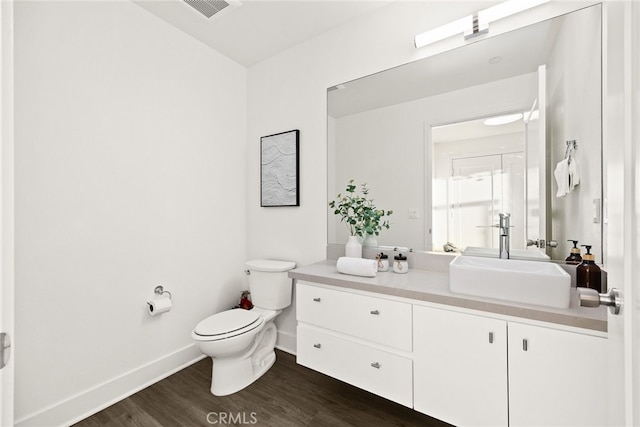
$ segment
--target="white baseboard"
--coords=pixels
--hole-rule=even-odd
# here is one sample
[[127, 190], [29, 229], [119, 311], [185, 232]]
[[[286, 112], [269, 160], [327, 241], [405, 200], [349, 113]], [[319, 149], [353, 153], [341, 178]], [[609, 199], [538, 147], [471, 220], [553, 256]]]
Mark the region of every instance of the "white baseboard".
[[206, 357], [196, 348], [194, 343], [186, 347], [119, 376], [56, 404], [16, 421], [14, 427], [59, 426], [68, 426], [88, 417], [141, 390]]
[[296, 355], [297, 342], [297, 338], [295, 334], [287, 332], [278, 331], [276, 345], [274, 346], [278, 349], [291, 354]]

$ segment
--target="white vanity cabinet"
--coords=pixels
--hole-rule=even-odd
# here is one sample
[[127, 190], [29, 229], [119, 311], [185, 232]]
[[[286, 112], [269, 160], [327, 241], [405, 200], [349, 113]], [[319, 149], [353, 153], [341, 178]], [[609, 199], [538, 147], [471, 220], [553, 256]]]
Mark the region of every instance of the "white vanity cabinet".
[[509, 322], [508, 360], [509, 372], [509, 410], [511, 427], [532, 426], [607, 426], [606, 339], [602, 337], [517, 323]]
[[298, 282], [296, 287], [297, 319], [297, 362], [303, 365], [409, 407], [413, 407], [413, 366], [410, 354], [412, 347], [412, 304], [335, 290]]
[[606, 426], [606, 402], [603, 398], [606, 388], [604, 372], [605, 338], [566, 330], [560, 330], [429, 307], [414, 306], [414, 409], [455, 425], [512, 426]]
[[[568, 309], [557, 309], [461, 295], [450, 292], [446, 265], [440, 270], [410, 270], [408, 274], [381, 273], [374, 279], [337, 274], [335, 261], [328, 260], [291, 271], [289, 276], [296, 279], [297, 345], [297, 360], [300, 364], [457, 426], [561, 427], [574, 426], [602, 426], [607, 424], [608, 409], [606, 376], [607, 308], [584, 310], [572, 303]], [[436, 267], [443, 260], [434, 256], [428, 259]]]
[[506, 321], [421, 306], [414, 306], [414, 408], [418, 411], [458, 426], [508, 426], [507, 325]]

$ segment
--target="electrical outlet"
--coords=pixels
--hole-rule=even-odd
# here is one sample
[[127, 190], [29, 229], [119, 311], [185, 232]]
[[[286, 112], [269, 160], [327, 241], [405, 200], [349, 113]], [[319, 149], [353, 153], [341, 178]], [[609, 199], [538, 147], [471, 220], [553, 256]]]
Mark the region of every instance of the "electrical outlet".
[[408, 218], [411, 219], [418, 219], [418, 209], [416, 208], [412, 208], [408, 210]]

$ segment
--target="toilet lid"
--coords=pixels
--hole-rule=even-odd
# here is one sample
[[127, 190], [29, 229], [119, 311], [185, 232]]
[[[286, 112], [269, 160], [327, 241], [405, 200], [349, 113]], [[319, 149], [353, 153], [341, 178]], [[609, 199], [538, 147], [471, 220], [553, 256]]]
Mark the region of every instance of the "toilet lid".
[[197, 324], [194, 330], [195, 334], [202, 336], [213, 336], [234, 333], [238, 334], [245, 332], [244, 330], [250, 330], [260, 325], [262, 321], [261, 316], [256, 312], [251, 310], [237, 309], [232, 309], [211, 316], [203, 320]]
[[283, 272], [291, 270], [295, 268], [296, 264], [295, 262], [289, 261], [265, 260], [259, 259], [257, 260], [252, 260], [245, 263], [246, 267], [250, 270], [265, 272]]

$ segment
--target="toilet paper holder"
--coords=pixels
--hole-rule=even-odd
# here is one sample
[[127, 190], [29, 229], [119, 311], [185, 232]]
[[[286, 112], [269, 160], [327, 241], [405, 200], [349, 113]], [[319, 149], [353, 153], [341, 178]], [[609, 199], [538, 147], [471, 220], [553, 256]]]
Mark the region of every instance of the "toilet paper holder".
[[[147, 302], [147, 311], [150, 316], [155, 316], [159, 314], [165, 313], [171, 310], [173, 305], [172, 300], [172, 296], [170, 292], [165, 290], [162, 285], [158, 285], [154, 288], [154, 292], [157, 296], [152, 300]], [[165, 294], [168, 294], [168, 298], [162, 296]]]
[[172, 296], [170, 292], [165, 290], [164, 289], [162, 285], [159, 285], [154, 288], [154, 293], [160, 296], [165, 295], [163, 294], [168, 294], [170, 299], [172, 298]]

